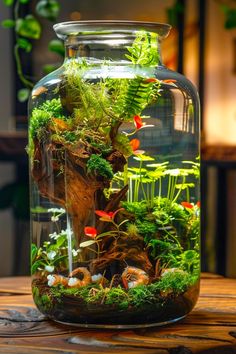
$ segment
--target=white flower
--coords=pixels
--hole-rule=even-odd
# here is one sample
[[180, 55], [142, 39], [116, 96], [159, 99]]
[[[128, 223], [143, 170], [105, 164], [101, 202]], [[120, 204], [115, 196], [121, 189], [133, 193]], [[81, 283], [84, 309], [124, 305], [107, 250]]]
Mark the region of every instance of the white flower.
[[54, 215], [51, 217], [51, 221], [54, 222], [58, 221], [59, 220], [59, 216], [58, 215]]
[[50, 273], [52, 273], [54, 270], [54, 266], [46, 265], [45, 268], [46, 271]]
[[47, 256], [49, 260], [53, 260], [55, 258], [56, 254], [56, 252], [54, 251], [49, 251], [51, 252], [47, 253]]
[[65, 209], [61, 208], [52, 208], [48, 209], [48, 212], [57, 213], [61, 214], [65, 213]]
[[81, 252], [81, 249], [76, 249], [78, 250], [72, 249], [72, 254], [75, 258], [78, 254], [79, 253]]
[[58, 234], [55, 232], [51, 234], [49, 234], [49, 236], [51, 239], [55, 239], [56, 240], [59, 236], [60, 238], [60, 234]]

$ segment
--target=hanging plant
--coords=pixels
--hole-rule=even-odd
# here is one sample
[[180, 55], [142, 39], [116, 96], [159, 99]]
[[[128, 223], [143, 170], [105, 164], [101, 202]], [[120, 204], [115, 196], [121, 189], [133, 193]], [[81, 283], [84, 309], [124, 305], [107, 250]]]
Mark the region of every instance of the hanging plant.
[[[31, 2], [28, 0], [3, 0], [4, 4], [9, 7], [12, 7], [13, 13], [13, 18], [3, 20], [1, 25], [5, 28], [10, 28], [14, 30], [15, 34], [14, 55], [16, 63], [17, 73], [20, 80], [24, 87], [18, 91], [17, 95], [19, 102], [24, 102], [28, 99], [30, 92], [34, 85], [33, 80], [29, 79], [23, 70], [21, 58], [21, 52], [30, 53], [33, 47], [34, 41], [41, 39], [42, 27], [38, 18], [44, 18], [50, 21], [55, 21], [59, 15], [60, 7], [58, 0], [41, 0], [36, 2], [34, 13], [29, 13], [24, 17], [20, 15], [24, 6]], [[48, 48], [52, 51], [60, 55], [64, 55], [64, 50], [62, 53], [62, 46], [59, 40], [50, 42]], [[49, 72], [55, 68], [51, 64], [45, 71]]]

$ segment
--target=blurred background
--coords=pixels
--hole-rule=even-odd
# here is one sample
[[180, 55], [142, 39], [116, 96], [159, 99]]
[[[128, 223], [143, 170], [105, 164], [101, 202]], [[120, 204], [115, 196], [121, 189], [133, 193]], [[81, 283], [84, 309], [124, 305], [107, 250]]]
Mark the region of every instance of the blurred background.
[[53, 32], [52, 25], [57, 22], [73, 20], [112, 19], [164, 22], [172, 25], [171, 35], [163, 42], [162, 49], [165, 65], [186, 75], [198, 88], [201, 102], [201, 127], [202, 191], [201, 195], [202, 217], [202, 270], [214, 272], [236, 278], [236, 0], [120, 0], [116, 2], [107, 0], [41, 0], [37, 1], [25, 0], [0, 0], [0, 122], [0, 276], [29, 274], [29, 249], [30, 245], [29, 222], [28, 169], [26, 148], [27, 142], [27, 100], [32, 84], [51, 70], [61, 65], [63, 58], [63, 48]]

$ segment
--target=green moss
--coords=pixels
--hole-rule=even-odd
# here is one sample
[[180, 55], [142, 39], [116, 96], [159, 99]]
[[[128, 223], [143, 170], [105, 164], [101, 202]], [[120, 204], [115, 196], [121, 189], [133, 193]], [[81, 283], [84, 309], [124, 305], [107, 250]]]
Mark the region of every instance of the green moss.
[[46, 100], [40, 107], [41, 110], [48, 112], [55, 118], [60, 118], [64, 116], [63, 114], [63, 110], [60, 99], [58, 98], [57, 100], [56, 98], [51, 100]]
[[147, 213], [148, 209], [147, 204], [145, 201], [140, 201], [142, 202], [122, 202], [122, 206], [124, 209], [138, 218], [144, 217]]
[[133, 306], [138, 307], [147, 304], [155, 303], [157, 299], [154, 293], [152, 292], [150, 286], [140, 285], [130, 289], [128, 293], [130, 298], [130, 302]]
[[112, 179], [113, 175], [112, 167], [110, 163], [100, 156], [95, 154], [91, 154], [90, 158], [87, 163], [87, 170], [89, 174], [92, 174], [96, 176], [101, 176], [108, 179]]
[[158, 229], [157, 225], [153, 222], [146, 220], [137, 220], [136, 223], [137, 229], [138, 227], [138, 232], [145, 237], [152, 238], [150, 237], [154, 236]]
[[149, 289], [154, 292], [156, 293], [164, 292], [169, 293], [169, 292], [173, 293], [177, 295], [182, 293], [186, 291], [188, 287], [192, 286], [196, 281], [197, 277], [190, 274], [186, 272], [176, 269], [175, 271], [170, 271], [161, 277], [160, 281], [157, 282], [150, 285], [149, 284]]
[[38, 108], [35, 108], [32, 112], [32, 114], [30, 120], [30, 126], [29, 130], [31, 138], [39, 138], [43, 131], [44, 130], [45, 130], [51, 119], [51, 113]]
[[112, 146], [108, 145], [101, 141], [100, 142], [96, 141], [92, 141], [91, 140], [90, 145], [96, 148], [101, 152], [102, 156], [105, 156], [112, 152]]
[[122, 303], [124, 307], [124, 302], [126, 303], [128, 298], [127, 293], [119, 286], [116, 288], [111, 288], [106, 294], [105, 300], [105, 304], [110, 305], [114, 304], [118, 304]]

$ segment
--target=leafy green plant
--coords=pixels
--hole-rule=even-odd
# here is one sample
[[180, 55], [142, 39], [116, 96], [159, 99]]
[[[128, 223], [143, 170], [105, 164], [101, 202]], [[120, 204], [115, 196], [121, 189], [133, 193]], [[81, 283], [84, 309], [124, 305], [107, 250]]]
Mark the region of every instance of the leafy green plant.
[[[22, 8], [24, 10], [29, 8], [30, 0], [3, 0], [4, 4], [9, 7], [12, 7], [13, 13], [13, 18], [6, 19], [2, 21], [2, 26], [5, 28], [10, 28], [14, 30], [15, 34], [14, 54], [18, 76], [24, 87], [18, 91], [18, 98], [22, 103], [28, 99], [30, 91], [34, 84], [23, 71], [23, 68], [21, 58], [21, 52], [30, 53], [32, 50], [34, 40], [39, 40], [42, 32], [42, 27], [37, 17], [45, 18], [51, 21], [55, 21], [60, 11], [60, 6], [58, 0], [38, 0], [35, 5], [34, 13], [29, 13], [22, 17]], [[55, 43], [49, 44], [49, 49], [61, 54], [61, 49], [55, 50]], [[59, 45], [57, 40], [57, 47], [59, 48]]]
[[[49, 235], [49, 241], [45, 241], [42, 247], [38, 247], [34, 244], [32, 244], [31, 253], [31, 273], [34, 274], [40, 272], [43, 274], [51, 273], [55, 272], [57, 268], [60, 269], [64, 269], [68, 268], [68, 230], [63, 231], [56, 232], [56, 231]], [[55, 225], [56, 228], [59, 229], [57, 223], [65, 212], [64, 208], [52, 208], [47, 210], [47, 212], [52, 214], [51, 216], [51, 220]], [[75, 249], [75, 243], [73, 238], [72, 243], [72, 257], [77, 258], [79, 251]]]

